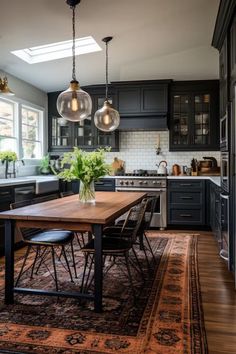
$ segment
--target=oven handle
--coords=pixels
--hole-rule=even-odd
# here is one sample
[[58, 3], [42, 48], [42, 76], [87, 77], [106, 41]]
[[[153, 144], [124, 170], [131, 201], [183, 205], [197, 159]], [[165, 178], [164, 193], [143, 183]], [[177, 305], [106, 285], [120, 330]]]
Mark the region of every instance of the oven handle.
[[219, 254], [221, 258], [225, 260], [226, 261], [230, 260], [228, 259], [230, 258], [224, 255], [224, 251], [225, 250], [221, 249]]
[[133, 191], [148, 192], [165, 192], [166, 190], [167, 189], [162, 189], [146, 188], [138, 188], [140, 187], [134, 188], [122, 188], [116, 187], [116, 191]]

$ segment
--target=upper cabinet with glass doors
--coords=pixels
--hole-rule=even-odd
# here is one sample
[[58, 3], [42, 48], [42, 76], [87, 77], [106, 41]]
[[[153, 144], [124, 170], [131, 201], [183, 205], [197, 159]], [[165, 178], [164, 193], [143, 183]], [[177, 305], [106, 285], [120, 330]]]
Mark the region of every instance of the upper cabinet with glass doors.
[[[92, 110], [91, 117], [80, 122], [70, 122], [59, 116], [56, 107], [56, 101], [60, 92], [53, 92], [48, 94], [48, 106], [49, 128], [49, 152], [59, 152], [70, 151], [75, 146], [85, 150], [93, 150], [101, 147], [110, 146], [113, 151], [117, 151], [119, 147], [119, 135], [118, 131], [107, 133], [100, 131], [95, 127], [93, 117], [96, 110], [102, 107], [105, 99], [105, 85], [95, 85], [82, 88], [90, 94], [92, 101]], [[109, 94], [109, 100], [113, 105], [115, 101], [113, 93]]]
[[218, 80], [212, 80], [208, 81], [201, 81], [175, 82], [172, 84], [171, 95], [171, 106], [170, 129], [170, 151], [194, 151], [219, 150], [219, 84]]

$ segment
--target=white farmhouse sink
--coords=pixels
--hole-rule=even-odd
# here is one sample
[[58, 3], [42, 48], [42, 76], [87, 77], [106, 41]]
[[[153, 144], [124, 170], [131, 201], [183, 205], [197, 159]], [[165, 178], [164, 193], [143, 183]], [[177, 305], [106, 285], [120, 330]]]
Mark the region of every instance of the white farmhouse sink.
[[35, 192], [36, 194], [40, 194], [57, 191], [59, 190], [59, 179], [55, 176], [44, 176], [38, 175], [40, 176], [27, 176], [23, 178], [30, 180], [35, 180]]

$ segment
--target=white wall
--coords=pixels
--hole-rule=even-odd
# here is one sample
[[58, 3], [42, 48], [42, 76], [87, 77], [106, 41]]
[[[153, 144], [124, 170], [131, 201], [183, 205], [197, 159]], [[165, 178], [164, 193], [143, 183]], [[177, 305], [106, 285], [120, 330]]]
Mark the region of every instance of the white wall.
[[[126, 172], [136, 169], [145, 169], [154, 170], [158, 167], [156, 165], [162, 160], [167, 160], [168, 167], [169, 172], [171, 172], [173, 164], [185, 165], [190, 167], [191, 159], [194, 158], [201, 160], [203, 156], [212, 156], [216, 158], [219, 166], [220, 162], [220, 151], [194, 152], [169, 152], [169, 132], [167, 131], [162, 132], [154, 131], [127, 131], [120, 133], [120, 152], [115, 152], [107, 153], [107, 162], [111, 163], [115, 156], [125, 161]], [[160, 134], [160, 141], [161, 153], [157, 156], [156, 153], [157, 135]]]

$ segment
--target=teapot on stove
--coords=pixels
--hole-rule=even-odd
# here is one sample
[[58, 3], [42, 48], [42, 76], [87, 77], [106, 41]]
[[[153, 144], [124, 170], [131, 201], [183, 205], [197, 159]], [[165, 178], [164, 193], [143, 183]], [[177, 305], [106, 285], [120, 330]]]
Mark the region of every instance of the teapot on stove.
[[160, 163], [156, 165], [158, 166], [157, 173], [161, 175], [167, 175], [167, 162], [165, 160], [161, 160], [163, 161], [160, 161]]

